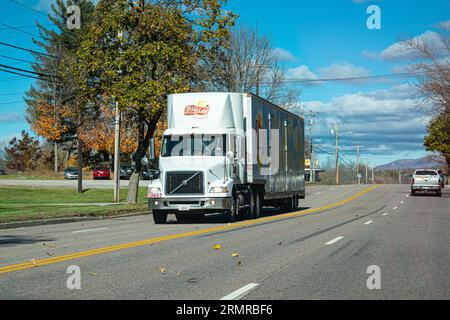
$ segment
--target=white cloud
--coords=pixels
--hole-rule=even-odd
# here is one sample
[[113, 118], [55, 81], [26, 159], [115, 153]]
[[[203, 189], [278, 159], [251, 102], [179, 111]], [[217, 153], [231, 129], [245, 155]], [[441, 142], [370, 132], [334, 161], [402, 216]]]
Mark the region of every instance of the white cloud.
[[50, 12], [51, 6], [51, 4], [55, 4], [57, 2], [54, 0], [39, 0], [37, 4], [34, 7], [34, 9], [42, 11], [45, 11]]
[[369, 75], [369, 71], [362, 67], [357, 67], [346, 61], [336, 63], [328, 67], [319, 69], [319, 74], [324, 78], [345, 78], [360, 77], [364, 77]]
[[[307, 66], [305, 65], [301, 65], [294, 68], [288, 69], [287, 74], [287, 78], [294, 79], [299, 79], [314, 80], [318, 79], [318, 77], [315, 73], [311, 72]], [[323, 84], [319, 81], [313, 81], [309, 82], [305, 82], [305, 85], [318, 85]]]
[[377, 155], [396, 155], [402, 152], [423, 152], [423, 138], [426, 132], [426, 125], [429, 119], [425, 117], [416, 109], [418, 98], [412, 86], [407, 84], [402, 84], [383, 90], [378, 90], [367, 93], [355, 93], [338, 96], [327, 102], [317, 101], [307, 101], [303, 103], [308, 110], [318, 112], [320, 125], [316, 126], [315, 136], [323, 141], [332, 140], [328, 124], [338, 121], [342, 124], [341, 130], [353, 133], [345, 135], [342, 141], [343, 147], [349, 147], [358, 144], [363, 145], [366, 152]]
[[12, 112], [8, 113], [5, 113], [0, 115], [0, 123], [14, 122], [23, 120], [22, 115], [16, 112]]
[[[384, 60], [407, 60], [418, 59], [422, 57], [420, 53], [416, 50], [411, 48], [407, 45], [406, 41], [401, 41], [391, 45], [383, 50], [380, 54], [380, 58]], [[437, 33], [432, 31], [427, 31], [422, 34], [411, 39], [418, 44], [427, 46], [432, 52], [438, 56], [440, 56], [444, 53], [445, 49], [441, 36]]]
[[446, 20], [448, 21], [443, 21], [438, 24], [438, 27], [445, 30], [450, 30], [450, 20]]
[[281, 48], [275, 48], [273, 51], [274, 54], [277, 55], [280, 61], [292, 62], [297, 60], [297, 58], [289, 51], [285, 49]]

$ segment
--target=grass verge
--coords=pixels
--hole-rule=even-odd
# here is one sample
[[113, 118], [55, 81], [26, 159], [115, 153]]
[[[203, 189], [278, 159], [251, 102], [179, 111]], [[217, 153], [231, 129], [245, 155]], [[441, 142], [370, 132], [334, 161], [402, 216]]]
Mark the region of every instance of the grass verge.
[[[117, 205], [101, 206], [92, 205], [92, 203], [112, 203], [113, 189], [89, 189], [79, 195], [75, 190], [62, 188], [54, 188], [50, 189], [44, 188], [16, 187], [0, 187], [0, 223], [11, 222], [69, 217], [98, 217], [103, 216], [105, 217], [128, 213], [143, 211], [147, 210], [146, 195], [146, 187], [139, 189], [138, 204], [132, 204], [128, 205], [122, 204]], [[121, 188], [121, 202], [126, 199], [127, 188]]]

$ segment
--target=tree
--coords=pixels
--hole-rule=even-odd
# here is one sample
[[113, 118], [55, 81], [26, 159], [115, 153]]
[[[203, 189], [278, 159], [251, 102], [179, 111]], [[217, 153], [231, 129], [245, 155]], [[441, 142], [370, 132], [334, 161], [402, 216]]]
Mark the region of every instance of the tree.
[[433, 34], [433, 41], [428, 41], [422, 38], [416, 38], [405, 41], [406, 48], [416, 54], [420, 61], [412, 66], [411, 70], [418, 73], [418, 86], [419, 91], [424, 97], [419, 104], [419, 107], [432, 118], [427, 128], [429, 134], [425, 137], [424, 144], [428, 151], [436, 151], [441, 153], [446, 159], [449, 173], [450, 173], [450, 75], [450, 27], [446, 24], [441, 24], [441, 32]]
[[6, 147], [5, 150], [7, 161], [7, 167], [10, 169], [20, 171], [32, 170], [32, 169], [36, 168], [37, 162], [41, 155], [41, 151], [39, 145], [39, 141], [29, 135], [29, 133], [24, 130], [21, 133], [21, 138], [14, 137], [9, 143], [9, 147]]
[[429, 124], [427, 128], [428, 134], [424, 140], [424, 144], [428, 151], [436, 151], [442, 154], [446, 161], [448, 167], [447, 171], [450, 175], [450, 117], [439, 116], [434, 118]]
[[247, 27], [241, 27], [238, 29], [234, 29], [229, 40], [230, 44], [225, 49], [224, 57], [216, 72], [220, 77], [216, 78], [212, 78], [212, 85], [219, 90], [235, 92], [252, 92], [274, 103], [286, 108], [288, 106], [298, 101], [300, 94], [300, 90], [287, 86], [284, 82], [285, 78], [285, 74], [280, 65], [279, 57], [274, 48], [271, 39], [269, 35], [261, 35], [256, 27], [254, 30]]
[[71, 66], [68, 76], [74, 75], [74, 81], [81, 90], [85, 101], [79, 100], [80, 108], [101, 97], [113, 97], [118, 103], [121, 110], [136, 124], [137, 136], [136, 146], [132, 158], [135, 168], [129, 182], [127, 202], [137, 202], [137, 194], [141, 169], [141, 160], [148, 150], [149, 142], [155, 131], [159, 120], [166, 106], [167, 94], [185, 92], [198, 87], [205, 82], [204, 75], [211, 72], [211, 61], [221, 54], [221, 48], [228, 33], [228, 27], [233, 24], [234, 14], [224, 12], [222, 6], [224, 0], [143, 1], [125, 1], [99, 0], [94, 14], [95, 24], [91, 25]]
[[[76, 126], [74, 110], [70, 104], [74, 91], [73, 84], [60, 76], [64, 68], [62, 60], [74, 55], [79, 45], [84, 27], [88, 24], [91, 18], [94, 6], [91, 0], [57, 0], [56, 4], [52, 4], [52, 13], [48, 15], [55, 27], [48, 29], [37, 22], [41, 39], [33, 39], [44, 54], [34, 54], [35, 62], [32, 67], [34, 71], [44, 75], [27, 91], [25, 101], [27, 105], [27, 120], [30, 124], [34, 132], [55, 144], [55, 164], [57, 156], [56, 144], [72, 140], [76, 132]], [[79, 6], [81, 11], [81, 23], [82, 29], [69, 30], [66, 26], [67, 7], [74, 4]]]

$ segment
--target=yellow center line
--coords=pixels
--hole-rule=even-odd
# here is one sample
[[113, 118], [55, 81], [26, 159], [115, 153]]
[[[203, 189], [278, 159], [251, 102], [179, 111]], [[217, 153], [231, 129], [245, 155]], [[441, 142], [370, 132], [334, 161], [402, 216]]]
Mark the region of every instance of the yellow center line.
[[343, 205], [367, 193], [377, 187], [379, 185], [374, 185], [346, 199], [340, 201], [336, 203], [316, 208], [256, 219], [215, 227], [183, 233], [169, 235], [132, 242], [102, 247], [95, 249], [82, 251], [49, 258], [33, 260], [26, 262], [0, 267], [0, 274], [9, 273], [15, 271], [33, 268], [81, 258], [111, 252], [147, 245], [166, 241], [170, 240], [183, 238], [210, 233], [257, 224], [265, 222], [279, 220], [306, 214], [315, 213], [323, 211]]

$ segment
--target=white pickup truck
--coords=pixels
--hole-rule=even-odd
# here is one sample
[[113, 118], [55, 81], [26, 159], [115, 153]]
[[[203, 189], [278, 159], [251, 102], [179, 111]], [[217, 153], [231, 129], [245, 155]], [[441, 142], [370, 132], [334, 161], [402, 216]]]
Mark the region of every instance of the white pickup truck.
[[425, 169], [420, 169], [415, 171], [412, 178], [411, 187], [411, 196], [415, 196], [417, 192], [433, 192], [438, 196], [442, 196], [441, 189], [441, 178], [437, 170]]

